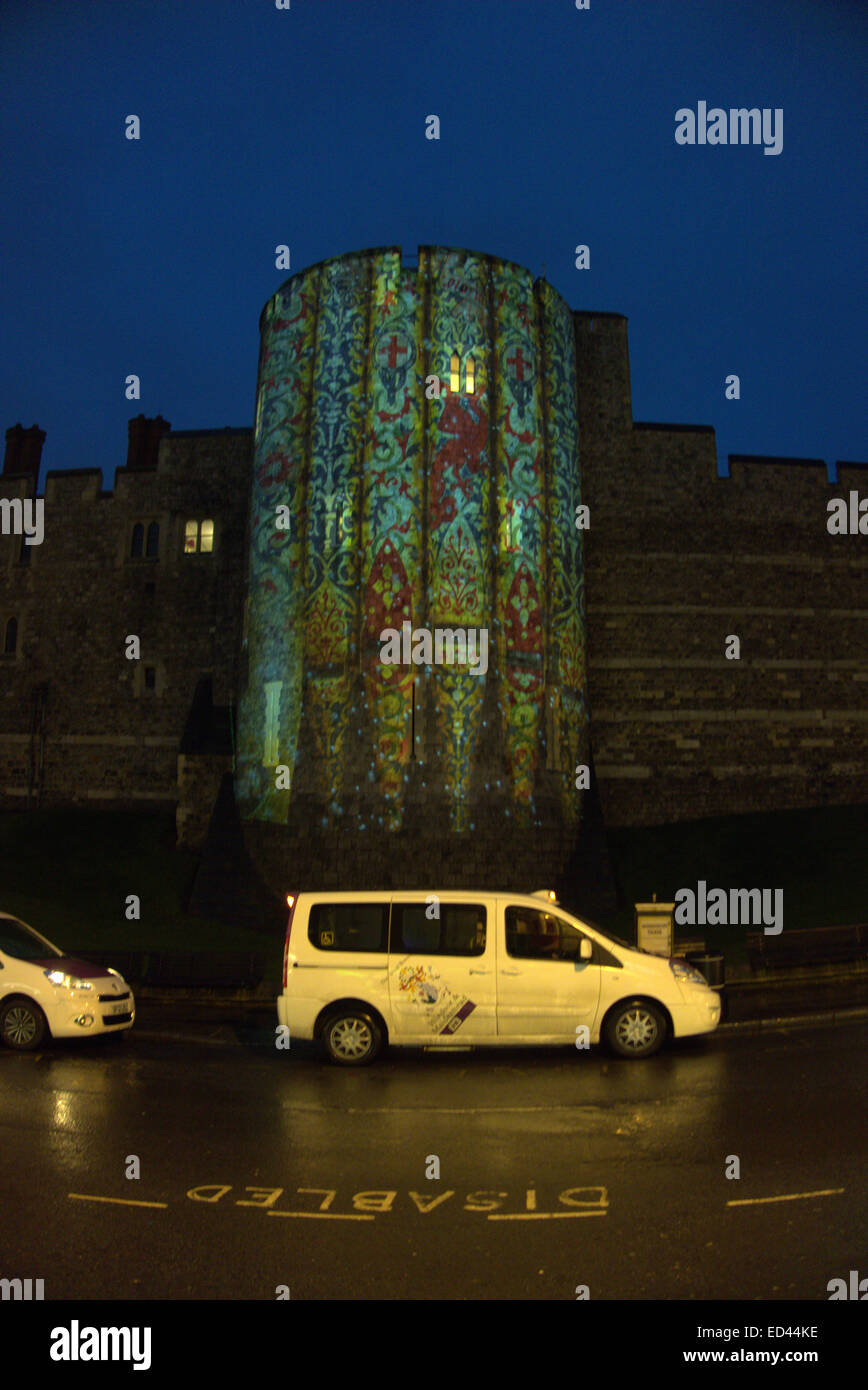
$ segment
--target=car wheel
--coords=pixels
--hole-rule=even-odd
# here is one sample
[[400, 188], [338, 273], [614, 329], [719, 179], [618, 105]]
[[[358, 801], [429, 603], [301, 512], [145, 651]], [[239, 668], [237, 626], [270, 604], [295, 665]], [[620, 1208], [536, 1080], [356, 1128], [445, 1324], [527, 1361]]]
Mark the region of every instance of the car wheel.
[[605, 1037], [612, 1050], [622, 1057], [635, 1058], [649, 1057], [658, 1051], [665, 1040], [667, 1033], [666, 1020], [659, 1009], [646, 1001], [637, 1000], [617, 1006], [605, 1024]]
[[38, 1005], [24, 998], [13, 998], [0, 1006], [0, 1038], [5, 1045], [15, 1050], [34, 1050], [41, 1044], [47, 1032], [46, 1018]]
[[330, 1015], [322, 1028], [322, 1040], [330, 1060], [336, 1064], [361, 1066], [371, 1063], [381, 1050], [383, 1041], [382, 1032], [371, 1015], [362, 1010], [350, 1008]]

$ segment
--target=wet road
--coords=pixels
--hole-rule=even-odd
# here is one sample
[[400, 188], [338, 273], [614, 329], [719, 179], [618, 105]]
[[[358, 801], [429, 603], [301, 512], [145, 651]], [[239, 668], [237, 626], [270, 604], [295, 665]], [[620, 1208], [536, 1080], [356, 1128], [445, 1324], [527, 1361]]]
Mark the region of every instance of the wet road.
[[289, 1286], [292, 1299], [372, 1298], [573, 1299], [582, 1285], [593, 1299], [828, 1299], [827, 1282], [856, 1268], [866, 1275], [866, 1022], [687, 1040], [645, 1063], [615, 1060], [595, 1049], [429, 1054], [394, 1052], [370, 1068], [354, 1072], [328, 1066], [307, 1046], [275, 1051], [269, 1030], [177, 1024], [152, 1005], [128, 1037], [25, 1054], [0, 1052], [0, 1277], [44, 1278], [46, 1298], [274, 1299], [278, 1286]]

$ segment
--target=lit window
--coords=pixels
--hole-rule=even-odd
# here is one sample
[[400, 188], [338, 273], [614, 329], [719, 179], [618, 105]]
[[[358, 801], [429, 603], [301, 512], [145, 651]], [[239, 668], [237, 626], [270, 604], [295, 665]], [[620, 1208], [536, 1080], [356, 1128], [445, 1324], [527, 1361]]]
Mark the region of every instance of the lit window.
[[475, 392], [475, 363], [473, 357], [468, 357], [466, 365], [466, 391], [469, 395]]
[[186, 522], [185, 529], [184, 553], [213, 553], [214, 525], [213, 520], [207, 520], [200, 523], [194, 520]]
[[144, 537], [144, 527], [142, 523], [137, 523], [133, 528], [131, 548], [131, 557], [136, 558], [141, 557], [143, 553]]
[[453, 353], [451, 357], [450, 368], [450, 388], [452, 392], [456, 393], [460, 391], [460, 361], [457, 353]]
[[16, 617], [10, 617], [6, 625], [4, 644], [4, 655], [11, 656], [15, 655], [17, 648], [17, 639], [18, 623]]
[[147, 558], [158, 558], [159, 534], [159, 524], [155, 521], [150, 523], [147, 530], [146, 553]]

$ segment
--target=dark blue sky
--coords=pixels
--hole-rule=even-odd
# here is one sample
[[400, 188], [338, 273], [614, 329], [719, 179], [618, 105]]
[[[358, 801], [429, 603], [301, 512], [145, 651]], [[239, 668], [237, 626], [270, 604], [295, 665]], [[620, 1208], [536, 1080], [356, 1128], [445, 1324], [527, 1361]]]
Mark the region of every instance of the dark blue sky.
[[[268, 0], [5, 0], [0, 9], [2, 245], [0, 427], [37, 421], [47, 432], [43, 468], [101, 466], [107, 487], [125, 460], [128, 418], [162, 413], [177, 430], [252, 425], [261, 306], [288, 274], [274, 268], [274, 247], [288, 242], [294, 271], [329, 256], [370, 246], [436, 243], [491, 252], [545, 273], [572, 306], [628, 315], [635, 419], [715, 425], [719, 451], [865, 460], [865, 103], [868, 5], [851, 0], [593, 0], [585, 13], [570, 0], [293, 0], [288, 12]], [[724, 107], [783, 108], [783, 153], [765, 156], [761, 146], [677, 146], [674, 112], [701, 102]], [[123, 379], [134, 371], [142, 380], [141, 403], [125, 400]], [[142, 119], [142, 140], [126, 141], [123, 121], [132, 112]], [[724, 377], [740, 374], [742, 400], [724, 400]], [[573, 247], [590, 244], [591, 270], [575, 270]], [[440, 116], [441, 141], [425, 140], [425, 116]]]

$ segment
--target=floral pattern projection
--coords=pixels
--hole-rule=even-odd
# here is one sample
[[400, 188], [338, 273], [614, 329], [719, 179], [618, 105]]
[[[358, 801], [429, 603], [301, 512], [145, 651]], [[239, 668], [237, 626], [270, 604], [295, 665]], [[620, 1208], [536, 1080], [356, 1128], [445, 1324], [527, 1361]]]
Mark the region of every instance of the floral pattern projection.
[[[489, 401], [487, 385], [487, 267], [484, 260], [454, 252], [434, 251], [419, 261], [431, 278], [431, 342], [437, 346], [430, 370], [441, 379], [441, 399], [431, 401], [429, 419], [430, 458], [428, 496], [429, 627], [491, 628], [491, 597], [488, 580], [492, 547], [489, 514], [491, 463], [489, 452]], [[438, 742], [443, 750], [446, 794], [450, 804], [451, 828], [458, 831], [470, 830], [469, 807], [475, 751], [480, 730], [485, 680], [465, 667], [438, 666], [433, 691]], [[453, 352], [459, 357], [459, 392], [450, 389], [450, 363]], [[475, 371], [474, 392], [467, 392], [467, 358], [473, 358]]]
[[304, 583], [304, 646], [302, 710], [311, 743], [311, 763], [317, 802], [329, 808], [329, 815], [341, 814], [340, 793], [353, 689], [353, 665], [357, 652], [359, 572], [357, 521], [361, 485], [360, 468], [369, 268], [360, 259], [346, 258], [328, 262], [322, 269], [310, 415], [310, 466], [306, 500], [306, 545]]
[[548, 500], [549, 658], [547, 697], [550, 706], [549, 735], [555, 744], [552, 761], [561, 769], [561, 813], [566, 824], [577, 826], [581, 815], [581, 795], [575, 789], [574, 768], [589, 759], [589, 722], [586, 695], [585, 616], [584, 611], [582, 533], [576, 527], [576, 509], [581, 502], [576, 397], [576, 365], [573, 321], [567, 305], [546, 281], [540, 284], [546, 331], [543, 346], [543, 378], [546, 401], [546, 437], [550, 471]]
[[372, 285], [362, 535], [364, 598], [363, 633], [363, 665], [365, 698], [374, 733], [372, 777], [382, 796], [382, 807], [374, 813], [374, 824], [390, 829], [399, 829], [403, 815], [403, 795], [410, 753], [414, 666], [383, 666], [379, 636], [386, 627], [401, 631], [403, 620], [418, 620], [422, 609], [421, 570], [423, 475], [423, 417], [424, 383], [419, 368], [423, 358], [421, 336], [422, 312], [416, 270], [402, 270], [399, 254], [385, 253], [374, 260]]
[[499, 546], [501, 553], [496, 600], [499, 669], [502, 673], [501, 715], [508, 769], [519, 824], [531, 824], [535, 818], [533, 787], [542, 746], [545, 681], [545, 637], [543, 598], [546, 580], [546, 512], [544, 444], [539, 381], [541, 350], [531, 274], [507, 263], [494, 268], [495, 335], [499, 357], [497, 435], [499, 454]]
[[[293, 769], [301, 716], [304, 661], [304, 592], [302, 582], [305, 504], [305, 446], [308, 424], [306, 402], [310, 393], [320, 270], [296, 277], [268, 302], [263, 314], [254, 449], [248, 624], [249, 682], [241, 702], [236, 777], [238, 801], [249, 818], [286, 821], [291, 792], [276, 789], [274, 767], [281, 762]], [[286, 508], [280, 519], [288, 519], [288, 526], [278, 526], [278, 507]]]
[[[332, 259], [293, 277], [271, 298], [263, 314], [251, 518], [248, 684], [241, 703], [237, 768], [238, 800], [245, 819], [288, 821], [301, 742], [326, 823], [341, 814], [349, 749], [357, 750], [358, 722], [368, 733], [364, 825], [396, 830], [401, 824], [410, 749], [413, 680], [427, 679], [453, 830], [471, 830], [485, 690], [492, 682], [500, 705], [498, 735], [508, 779], [504, 792], [519, 823], [535, 823], [534, 783], [547, 736], [555, 739], [563, 786], [562, 817], [575, 824], [580, 803], [571, 771], [587, 746], [580, 534], [573, 523], [579, 492], [574, 343], [570, 309], [556, 292], [513, 264], [444, 248], [420, 248], [418, 270], [402, 267], [400, 249], [390, 248]], [[439, 628], [489, 629], [489, 676], [458, 666], [383, 666], [379, 634], [406, 621]], [[425, 377], [435, 374], [448, 389], [437, 399], [425, 399]], [[289, 766], [290, 789], [275, 788], [276, 765]], [[460, 357], [459, 390], [450, 389], [450, 357]], [[476, 370], [472, 391], [465, 376], [471, 356]]]

